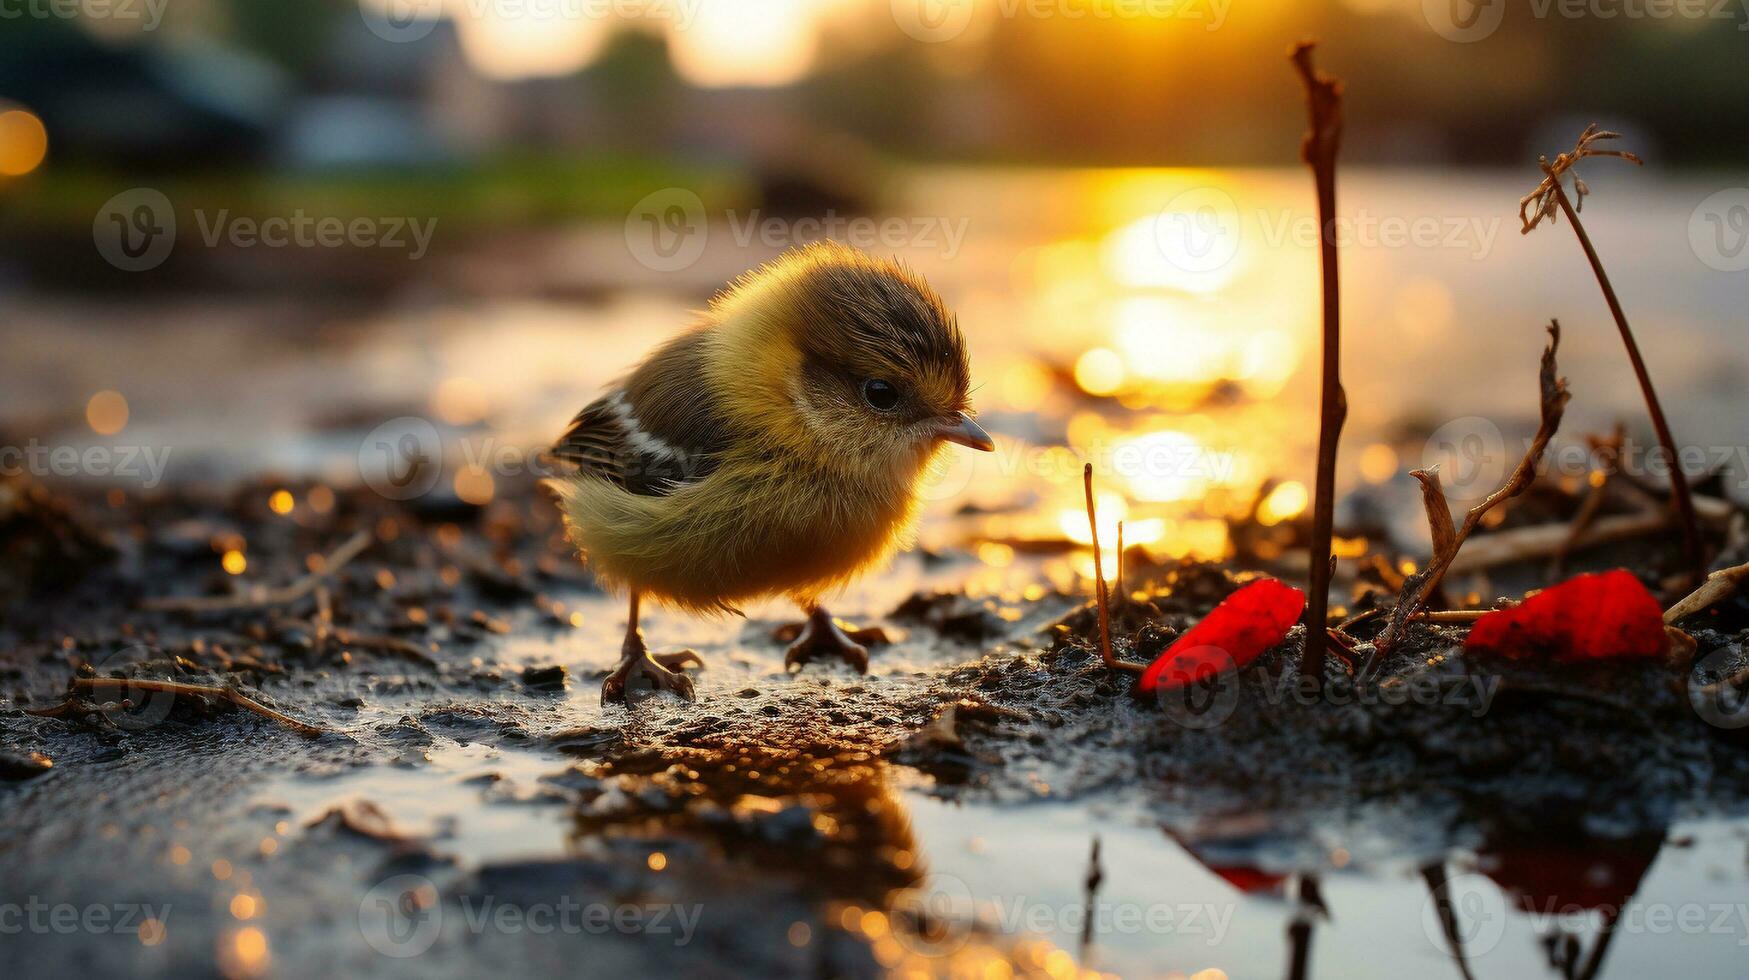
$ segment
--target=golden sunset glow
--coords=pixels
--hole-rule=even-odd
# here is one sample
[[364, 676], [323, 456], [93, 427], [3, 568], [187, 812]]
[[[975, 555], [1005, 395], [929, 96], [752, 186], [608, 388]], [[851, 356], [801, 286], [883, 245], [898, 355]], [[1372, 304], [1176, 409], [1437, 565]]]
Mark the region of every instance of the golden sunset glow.
[[599, 56], [616, 24], [602, 17], [568, 16], [556, 7], [533, 4], [487, 8], [496, 12], [486, 16], [457, 18], [456, 25], [463, 52], [473, 67], [485, 77], [503, 80], [566, 75], [587, 67]]
[[690, 26], [672, 25], [667, 35], [674, 67], [684, 80], [703, 87], [784, 85], [801, 79], [812, 66], [816, 45], [814, 16], [817, 6], [802, 0], [761, 0], [755, 3], [716, 0], [700, 4]]

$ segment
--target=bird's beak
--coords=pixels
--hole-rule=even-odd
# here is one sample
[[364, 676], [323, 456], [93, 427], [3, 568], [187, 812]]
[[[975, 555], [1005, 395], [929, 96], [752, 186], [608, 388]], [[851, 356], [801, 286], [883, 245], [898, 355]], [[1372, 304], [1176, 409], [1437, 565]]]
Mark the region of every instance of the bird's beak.
[[944, 422], [939, 432], [941, 438], [975, 450], [990, 452], [995, 449], [992, 437], [966, 413], [962, 412]]

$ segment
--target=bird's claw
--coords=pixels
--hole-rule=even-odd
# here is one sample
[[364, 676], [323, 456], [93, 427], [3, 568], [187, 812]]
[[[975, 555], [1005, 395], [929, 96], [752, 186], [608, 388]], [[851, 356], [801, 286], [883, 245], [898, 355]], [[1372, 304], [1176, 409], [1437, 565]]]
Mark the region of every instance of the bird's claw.
[[627, 683], [634, 678], [641, 678], [657, 691], [670, 691], [689, 701], [696, 701], [693, 680], [679, 669], [687, 663], [702, 664], [702, 660], [692, 650], [674, 653], [653, 655], [641, 652], [627, 657], [604, 679], [601, 692], [601, 702], [603, 706], [613, 703], [627, 703]]
[[869, 659], [867, 644], [884, 644], [890, 641], [885, 631], [878, 628], [857, 629], [847, 632], [827, 614], [822, 611], [812, 614], [808, 620], [791, 628], [779, 629], [777, 639], [793, 639], [786, 652], [785, 661], [786, 669], [797, 669], [822, 654], [837, 656], [859, 673], [866, 673]]

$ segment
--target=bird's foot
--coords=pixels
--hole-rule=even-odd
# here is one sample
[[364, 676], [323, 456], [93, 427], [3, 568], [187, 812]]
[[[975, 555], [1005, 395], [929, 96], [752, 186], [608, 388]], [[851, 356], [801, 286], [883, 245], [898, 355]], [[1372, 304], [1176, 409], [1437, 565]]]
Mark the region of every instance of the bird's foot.
[[656, 691], [670, 691], [691, 702], [696, 699], [692, 679], [682, 672], [681, 668], [690, 664], [702, 666], [702, 659], [692, 650], [661, 654], [650, 654], [640, 645], [623, 650], [620, 664], [602, 681], [601, 702], [604, 706], [610, 703], [627, 703], [627, 683], [637, 678]]
[[650, 658], [665, 668], [671, 671], [679, 671], [686, 667], [691, 666], [703, 667], [704, 663], [700, 655], [689, 648], [675, 652], [649, 654]]
[[851, 629], [847, 632], [825, 610], [815, 610], [805, 622], [782, 627], [774, 635], [775, 640], [790, 641], [785, 658], [786, 668], [798, 668], [820, 655], [831, 655], [840, 658], [860, 673], [866, 673], [868, 664], [868, 645], [883, 645], [890, 642], [887, 632], [879, 628]]

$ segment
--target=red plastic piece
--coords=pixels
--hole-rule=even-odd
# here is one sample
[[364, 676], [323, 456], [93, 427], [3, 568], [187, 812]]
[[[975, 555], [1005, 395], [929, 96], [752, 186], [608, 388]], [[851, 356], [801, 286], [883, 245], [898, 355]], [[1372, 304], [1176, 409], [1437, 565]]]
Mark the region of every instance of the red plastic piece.
[[1668, 646], [1659, 602], [1634, 575], [1622, 569], [1604, 573], [1581, 575], [1539, 593], [1518, 606], [1489, 613], [1474, 624], [1465, 644], [1467, 650], [1518, 659], [1544, 656], [1562, 664], [1598, 660], [1655, 658], [1663, 656]]
[[1274, 579], [1260, 579], [1236, 590], [1170, 646], [1146, 669], [1139, 681], [1139, 690], [1145, 693], [1182, 687], [1222, 672], [1243, 668], [1266, 650], [1280, 643], [1294, 624], [1299, 621], [1305, 606], [1305, 593]]

